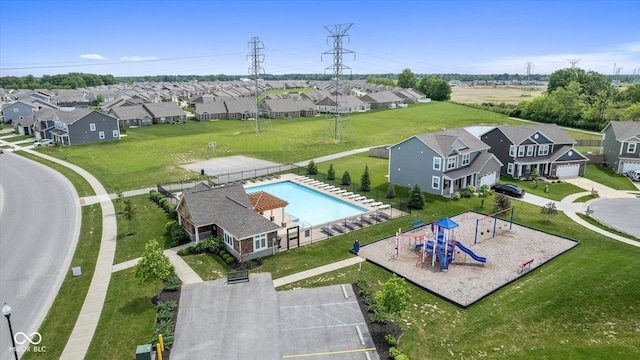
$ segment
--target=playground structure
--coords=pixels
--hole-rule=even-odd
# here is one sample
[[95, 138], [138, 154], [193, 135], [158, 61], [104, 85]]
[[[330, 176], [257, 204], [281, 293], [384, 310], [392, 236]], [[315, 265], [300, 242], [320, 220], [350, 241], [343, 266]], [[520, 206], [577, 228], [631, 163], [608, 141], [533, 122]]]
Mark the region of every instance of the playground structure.
[[425, 229], [425, 233], [420, 235], [403, 233], [399, 230], [396, 234], [395, 249], [395, 257], [399, 257], [400, 245], [403, 238], [409, 238], [409, 248], [421, 252], [416, 261], [416, 267], [420, 267], [424, 269], [425, 265], [430, 258], [431, 266], [434, 267], [436, 260], [439, 262], [441, 272], [448, 272], [448, 267], [455, 259], [456, 251], [456, 247], [475, 260], [482, 263], [486, 263], [486, 258], [477, 255], [472, 251], [463, 245], [456, 241], [458, 224], [449, 218], [445, 218], [435, 222], [420, 227]]
[[[483, 240], [484, 239], [492, 238], [513, 228], [514, 206], [489, 215], [476, 219], [476, 226], [474, 240], [474, 245], [478, 244], [478, 237], [479, 233]], [[510, 217], [508, 221], [499, 218], [500, 215], [510, 212]]]

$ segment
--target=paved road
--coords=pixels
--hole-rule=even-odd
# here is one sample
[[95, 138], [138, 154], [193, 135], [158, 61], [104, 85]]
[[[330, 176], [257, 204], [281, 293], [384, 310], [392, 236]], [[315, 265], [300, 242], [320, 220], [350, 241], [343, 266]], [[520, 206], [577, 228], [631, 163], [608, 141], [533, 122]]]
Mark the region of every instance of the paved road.
[[[75, 190], [69, 181], [58, 173], [47, 167], [6, 151], [0, 157], [0, 304], [7, 302], [12, 308], [12, 322], [14, 333], [21, 331], [27, 333], [37, 331], [51, 305], [68, 270], [79, 234], [81, 214]], [[9, 351], [10, 337], [6, 322], [3, 318], [0, 327], [0, 360], [7, 360], [12, 358]], [[42, 339], [41, 346], [50, 346], [46, 339]]]

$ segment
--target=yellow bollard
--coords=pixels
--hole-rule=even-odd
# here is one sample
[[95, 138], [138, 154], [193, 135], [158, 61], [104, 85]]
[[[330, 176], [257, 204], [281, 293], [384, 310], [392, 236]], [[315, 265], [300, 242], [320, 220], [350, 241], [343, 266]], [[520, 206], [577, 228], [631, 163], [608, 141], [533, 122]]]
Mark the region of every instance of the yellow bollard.
[[163, 358], [162, 353], [164, 350], [164, 346], [163, 341], [162, 334], [159, 334], [158, 337], [158, 342], [156, 347], [157, 351], [157, 358], [158, 360], [162, 360]]
[[160, 345], [162, 351], [166, 351], [165, 350], [162, 334], [159, 334], [158, 337], [159, 341], [159, 345]]

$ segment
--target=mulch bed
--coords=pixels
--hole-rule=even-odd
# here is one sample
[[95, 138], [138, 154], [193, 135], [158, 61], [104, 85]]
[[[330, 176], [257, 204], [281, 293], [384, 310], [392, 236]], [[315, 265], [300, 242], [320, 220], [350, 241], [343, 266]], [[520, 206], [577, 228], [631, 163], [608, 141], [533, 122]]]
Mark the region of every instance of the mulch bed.
[[[152, 299], [152, 303], [155, 305], [159, 301], [165, 302], [168, 301], [175, 301], [177, 305], [174, 311], [172, 321], [173, 319], [174, 327], [177, 322], [178, 313], [179, 309], [179, 303], [181, 292], [181, 287], [176, 291], [164, 291], [164, 290], [160, 292], [159, 297], [154, 296]], [[171, 348], [165, 346], [165, 350], [163, 353], [163, 360], [169, 360], [170, 358]]]
[[367, 306], [364, 301], [359, 292], [359, 288], [356, 284], [352, 284], [357, 300], [366, 323], [380, 359], [389, 359], [389, 352], [390, 346], [385, 339], [386, 334], [392, 334], [397, 340], [402, 335], [402, 331], [394, 322], [388, 322], [384, 324], [376, 323], [371, 321], [368, 311]]

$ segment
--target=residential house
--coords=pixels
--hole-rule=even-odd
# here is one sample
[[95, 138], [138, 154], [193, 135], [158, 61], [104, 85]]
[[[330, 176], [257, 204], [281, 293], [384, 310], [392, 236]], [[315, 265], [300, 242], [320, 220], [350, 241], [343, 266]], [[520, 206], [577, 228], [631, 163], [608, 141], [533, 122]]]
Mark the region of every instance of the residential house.
[[336, 99], [335, 95], [329, 95], [320, 100], [316, 102], [316, 106], [318, 107], [318, 111], [322, 113], [334, 113], [338, 112], [342, 113], [365, 112], [371, 109], [370, 104], [353, 95], [341, 95], [338, 100], [339, 102], [339, 106], [336, 106]]
[[194, 115], [197, 120], [204, 121], [211, 120], [224, 119], [228, 116], [226, 107], [224, 101], [212, 101], [214, 102], [196, 103], [195, 102]]
[[481, 140], [491, 146], [491, 152], [506, 166], [501, 169], [502, 173], [516, 178], [526, 177], [532, 174], [533, 169], [537, 169], [540, 176], [553, 176], [562, 177], [583, 176], [588, 159], [574, 148], [575, 140], [568, 135], [556, 124], [531, 124], [518, 126], [498, 126], [481, 136]]
[[389, 182], [396, 185], [411, 188], [417, 184], [424, 192], [447, 197], [452, 197], [455, 193], [465, 189], [469, 184], [478, 188], [483, 185], [491, 186], [498, 181], [502, 164], [494, 155], [489, 152], [490, 147], [464, 129], [453, 129], [432, 133], [418, 134], [389, 147]]
[[409, 104], [414, 104], [420, 102], [428, 102], [426, 95], [414, 89], [410, 88], [405, 89], [400, 88], [393, 91], [394, 94], [403, 99], [404, 103]]
[[605, 156], [607, 165], [617, 173], [625, 173], [630, 170], [640, 170], [640, 122], [628, 121], [621, 122], [619, 121], [611, 121], [603, 130], [602, 152]]
[[115, 117], [93, 110], [82, 108], [74, 108], [70, 109], [61, 109], [54, 112], [51, 117], [53, 121], [54, 125], [50, 132], [53, 141], [58, 144], [63, 145], [75, 145], [114, 140], [120, 140], [120, 134], [118, 121]]
[[37, 141], [45, 140], [46, 139], [53, 140], [53, 136], [50, 131], [54, 129], [54, 124], [55, 114], [58, 110], [56, 107], [55, 109], [49, 108], [42, 108], [35, 113], [33, 117], [33, 133]]
[[391, 91], [382, 91], [380, 92], [369, 93], [361, 97], [362, 101], [369, 103], [372, 109], [385, 108], [390, 108], [395, 107], [399, 104], [404, 103], [404, 100]]
[[143, 103], [142, 107], [151, 114], [154, 125], [155, 124], [172, 123], [180, 121], [186, 121], [186, 114], [176, 103], [172, 102], [162, 102], [158, 103]]
[[222, 187], [211, 187], [203, 183], [199, 183], [193, 188], [185, 191], [177, 206], [178, 220], [192, 240], [198, 242], [212, 236], [222, 239], [228, 252], [238, 259], [248, 260], [272, 254], [278, 246], [277, 237], [277, 231], [280, 227], [256, 211], [243, 186], [239, 184]]
[[317, 115], [317, 107], [313, 102], [307, 99], [293, 100], [295, 99], [265, 99], [260, 103], [259, 112], [260, 116], [266, 118], [291, 118], [303, 116], [307, 117]]
[[120, 127], [131, 126], [144, 126], [151, 125], [153, 121], [152, 116], [142, 105], [127, 105], [111, 108], [108, 112], [108, 114], [118, 119]]
[[17, 121], [25, 118], [32, 117], [34, 113], [38, 111], [38, 106], [30, 102], [23, 100], [21, 100], [16, 102], [8, 104], [4, 104], [3, 107], [4, 122], [8, 124], [13, 123]]

